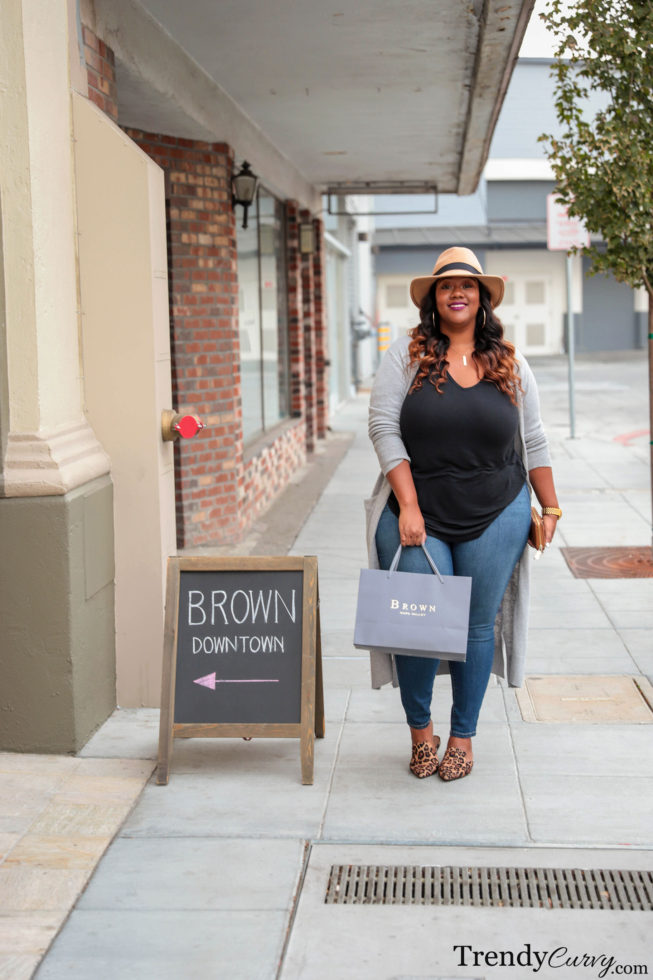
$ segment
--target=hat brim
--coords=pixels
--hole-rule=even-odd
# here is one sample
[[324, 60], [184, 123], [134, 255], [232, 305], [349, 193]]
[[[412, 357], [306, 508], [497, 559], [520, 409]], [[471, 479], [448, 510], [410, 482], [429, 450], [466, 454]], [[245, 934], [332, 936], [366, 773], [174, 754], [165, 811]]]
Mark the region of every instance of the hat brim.
[[499, 276], [476, 274], [471, 273], [465, 270], [451, 270], [444, 274], [419, 277], [412, 280], [410, 286], [410, 295], [414, 304], [419, 308], [434, 283], [441, 279], [450, 278], [454, 276], [459, 276], [467, 278], [475, 278], [484, 284], [490, 294], [490, 300], [492, 308], [496, 308], [502, 301], [505, 289], [504, 280]]

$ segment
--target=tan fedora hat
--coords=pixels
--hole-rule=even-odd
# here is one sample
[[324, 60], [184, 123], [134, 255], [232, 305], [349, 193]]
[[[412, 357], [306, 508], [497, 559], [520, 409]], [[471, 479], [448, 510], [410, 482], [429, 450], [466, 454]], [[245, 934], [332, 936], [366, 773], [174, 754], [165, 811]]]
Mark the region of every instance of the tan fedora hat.
[[501, 303], [504, 293], [504, 281], [500, 276], [488, 275], [484, 274], [480, 263], [473, 251], [467, 248], [455, 246], [448, 249], [441, 253], [438, 258], [431, 276], [424, 276], [413, 279], [410, 285], [410, 293], [413, 303], [419, 308], [434, 282], [441, 278], [457, 276], [469, 276], [477, 279], [485, 285], [490, 294], [491, 305], [494, 309]]

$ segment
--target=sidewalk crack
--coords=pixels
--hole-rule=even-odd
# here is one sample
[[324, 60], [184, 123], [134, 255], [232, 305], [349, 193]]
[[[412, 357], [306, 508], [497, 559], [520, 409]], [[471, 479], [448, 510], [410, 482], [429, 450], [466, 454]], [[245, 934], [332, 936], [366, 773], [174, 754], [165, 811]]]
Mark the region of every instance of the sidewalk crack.
[[337, 765], [339, 758], [341, 743], [347, 718], [348, 710], [351, 698], [351, 687], [347, 693], [347, 697], [343, 713], [342, 720], [334, 754], [334, 757], [329, 778], [324, 805], [317, 834], [315, 840], [320, 841], [322, 837], [328, 807]]
[[527, 835], [530, 842], [535, 843], [530, 824], [524, 791], [521, 778], [516, 749], [514, 741], [512, 722], [507, 701], [507, 697], [511, 689], [501, 686], [502, 693], [508, 728], [509, 741], [513, 757], [519, 791], [523, 812]]
[[312, 842], [309, 840], [304, 840], [304, 849], [297, 884], [291, 905], [289, 917], [283, 944], [279, 958], [277, 970], [275, 974], [275, 980], [280, 980], [291, 937], [304, 884], [312, 851]]

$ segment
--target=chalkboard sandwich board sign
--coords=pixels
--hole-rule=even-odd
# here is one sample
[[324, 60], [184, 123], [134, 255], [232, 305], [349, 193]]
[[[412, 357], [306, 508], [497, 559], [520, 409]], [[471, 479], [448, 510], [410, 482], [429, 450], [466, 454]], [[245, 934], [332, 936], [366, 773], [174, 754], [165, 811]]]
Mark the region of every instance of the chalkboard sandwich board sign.
[[238, 557], [189, 556], [168, 558], [159, 752], [156, 783], [168, 784], [173, 738], [212, 737], [284, 737], [300, 739], [302, 783], [312, 785], [314, 736], [324, 737], [324, 718], [317, 566], [316, 557]]

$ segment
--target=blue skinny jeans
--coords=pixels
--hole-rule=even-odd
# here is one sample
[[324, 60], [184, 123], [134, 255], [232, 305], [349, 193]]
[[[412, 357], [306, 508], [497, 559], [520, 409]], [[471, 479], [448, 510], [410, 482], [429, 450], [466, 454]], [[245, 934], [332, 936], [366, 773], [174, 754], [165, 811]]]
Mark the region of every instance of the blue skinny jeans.
[[[477, 539], [458, 543], [448, 543], [427, 534], [426, 546], [441, 574], [471, 576], [472, 582], [469, 629], [466, 662], [449, 662], [453, 697], [450, 734], [465, 739], [475, 735], [479, 713], [488, 683], [494, 658], [494, 622], [506, 588], [514, 568], [526, 545], [530, 526], [530, 496], [527, 485]], [[426, 728], [431, 720], [431, 705], [434, 681], [440, 660], [404, 655], [396, 655], [396, 666], [402, 702], [409, 726], [416, 729]], [[397, 518], [386, 505], [376, 530], [376, 544], [381, 569], [388, 569], [400, 542]], [[433, 574], [420, 547], [403, 548], [398, 568], [402, 571]]]

